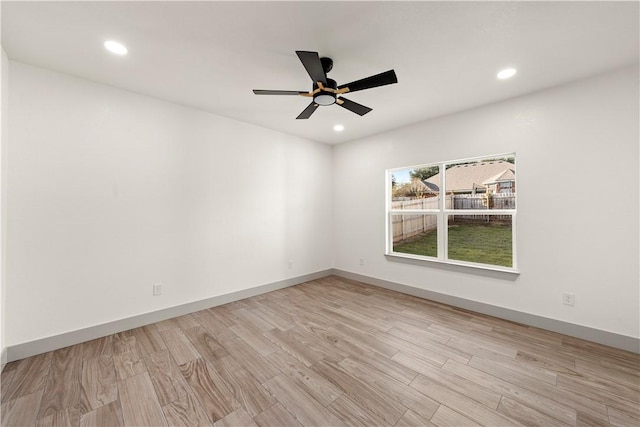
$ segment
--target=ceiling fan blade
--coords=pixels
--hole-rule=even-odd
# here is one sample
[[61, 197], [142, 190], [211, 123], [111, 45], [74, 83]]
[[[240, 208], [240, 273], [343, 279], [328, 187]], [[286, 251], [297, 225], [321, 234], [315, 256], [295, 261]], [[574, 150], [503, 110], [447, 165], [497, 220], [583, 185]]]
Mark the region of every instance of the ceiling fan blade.
[[319, 56], [317, 52], [301, 51], [296, 51], [296, 53], [314, 83], [321, 82], [325, 85], [327, 84], [326, 74], [325, 73]]
[[390, 70], [379, 74], [355, 81], [350, 83], [338, 86], [338, 90], [348, 88], [347, 92], [353, 92], [372, 88], [396, 83], [398, 82], [397, 77], [394, 70]]
[[316, 110], [318, 106], [315, 102], [311, 102], [305, 109], [296, 119], [308, 119]]
[[297, 91], [275, 90], [259, 90], [253, 89], [253, 93], [257, 95], [298, 95], [305, 94], [308, 92], [304, 91]]
[[358, 103], [352, 101], [343, 97], [339, 97], [336, 102], [338, 105], [359, 115], [362, 116], [373, 110], [370, 108], [365, 106]]

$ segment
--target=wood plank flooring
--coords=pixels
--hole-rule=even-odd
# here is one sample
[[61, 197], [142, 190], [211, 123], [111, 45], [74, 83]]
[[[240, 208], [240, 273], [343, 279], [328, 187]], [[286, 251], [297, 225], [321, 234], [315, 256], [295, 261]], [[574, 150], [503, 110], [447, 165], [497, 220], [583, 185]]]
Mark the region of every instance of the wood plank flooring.
[[1, 376], [1, 426], [341, 426], [475, 426], [640, 426], [640, 355], [486, 316], [336, 277], [329, 277], [105, 337], [7, 364]]

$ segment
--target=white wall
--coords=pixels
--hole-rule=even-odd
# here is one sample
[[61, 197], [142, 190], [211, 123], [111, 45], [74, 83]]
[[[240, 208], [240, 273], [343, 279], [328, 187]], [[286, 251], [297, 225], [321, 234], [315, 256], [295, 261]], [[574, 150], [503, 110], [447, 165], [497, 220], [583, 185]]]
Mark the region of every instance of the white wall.
[[[9, 61], [9, 145], [2, 149], [3, 175], [3, 217], [8, 220], [6, 282], [6, 332], [1, 335], [5, 347], [329, 268], [333, 259], [338, 269], [638, 338], [639, 302], [638, 67], [634, 67], [505, 102], [425, 122], [339, 146], [330, 147], [64, 75]], [[513, 151], [518, 155], [518, 245], [520, 277], [512, 281], [451, 269], [397, 263], [384, 258], [384, 172], [387, 168]], [[2, 68], [2, 141], [6, 144], [6, 70]], [[576, 307], [562, 306], [561, 292], [575, 292]], [[151, 284], [164, 283], [164, 296], [151, 297]]]
[[[445, 294], [633, 337], [639, 337], [639, 190], [638, 67], [631, 67], [604, 75], [493, 105], [440, 118], [334, 147], [335, 268]], [[394, 262], [384, 257], [385, 235], [385, 169], [515, 151], [517, 156], [518, 219], [517, 244], [520, 275], [515, 281], [489, 277], [465, 270]], [[562, 306], [561, 292], [573, 292], [576, 296], [576, 307]], [[358, 265], [359, 258], [364, 258], [365, 266]]]
[[[14, 345], [54, 335], [330, 268], [332, 253], [332, 162], [331, 147], [68, 76], [10, 61], [9, 137], [8, 196], [7, 273], [7, 345]], [[164, 295], [152, 298], [152, 283], [162, 282]]]
[[0, 188], [1, 192], [0, 201], [0, 353], [4, 351], [6, 347], [5, 340], [5, 313], [6, 311], [5, 284], [6, 238], [6, 206], [7, 182], [6, 175], [7, 169], [6, 164], [7, 158], [6, 154], [8, 137], [8, 93], [9, 61], [3, 47], [1, 53], [0, 80], [0, 166]]

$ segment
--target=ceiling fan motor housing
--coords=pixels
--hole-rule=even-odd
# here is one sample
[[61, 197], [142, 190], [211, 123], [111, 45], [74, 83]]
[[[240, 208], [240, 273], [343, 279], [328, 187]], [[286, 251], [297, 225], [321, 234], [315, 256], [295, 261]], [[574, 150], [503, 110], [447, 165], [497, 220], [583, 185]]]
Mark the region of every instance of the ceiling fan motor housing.
[[331, 71], [333, 66], [333, 61], [331, 58], [325, 57], [321, 57], [320, 60], [325, 75]]
[[[314, 102], [319, 105], [324, 106], [333, 105], [336, 101], [336, 95], [335, 93], [322, 90], [314, 95]], [[327, 78], [327, 83], [324, 87], [336, 90], [337, 88], [337, 83], [335, 80]], [[317, 83], [313, 83], [313, 91], [319, 88], [318, 87]]]

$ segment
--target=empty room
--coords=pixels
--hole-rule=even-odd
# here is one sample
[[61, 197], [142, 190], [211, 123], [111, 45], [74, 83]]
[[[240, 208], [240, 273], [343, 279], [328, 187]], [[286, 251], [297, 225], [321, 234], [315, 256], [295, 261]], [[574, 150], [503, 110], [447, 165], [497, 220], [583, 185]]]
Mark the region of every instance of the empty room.
[[0, 78], [1, 273], [0, 278], [1, 426], [639, 426], [640, 414], [640, 2], [426, 2], [0, 1], [2, 59]]

